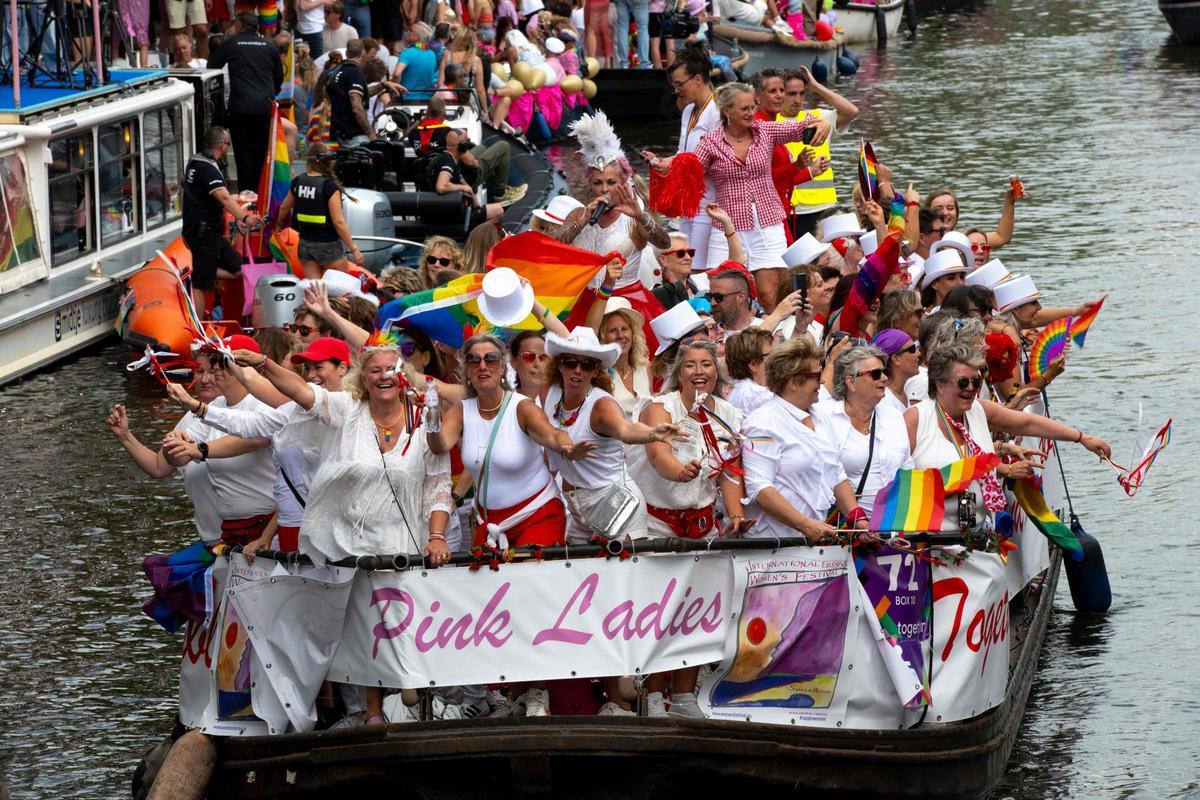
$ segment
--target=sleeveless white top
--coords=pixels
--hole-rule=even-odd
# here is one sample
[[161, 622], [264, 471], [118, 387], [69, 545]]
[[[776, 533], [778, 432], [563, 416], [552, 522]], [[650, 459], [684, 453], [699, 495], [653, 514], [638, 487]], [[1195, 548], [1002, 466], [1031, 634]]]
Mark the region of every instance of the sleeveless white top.
[[540, 492], [552, 479], [544, 462], [542, 448], [521, 430], [518, 419], [518, 405], [529, 399], [514, 393], [502, 415], [492, 420], [484, 420], [479, 414], [477, 397], [463, 400], [463, 434], [460, 448], [463, 464], [473, 478], [478, 491], [480, 476], [488, 443], [495, 425], [499, 424], [500, 428], [492, 447], [486, 487], [487, 496], [479, 501], [485, 509], [505, 509], [519, 504]]
[[[944, 467], [964, 457], [940, 429], [936, 401], [929, 398], [914, 405], [918, 412], [918, 423], [915, 446], [912, 456], [915, 469]], [[976, 400], [965, 416], [966, 426], [972, 438], [984, 452], [994, 452], [991, 434], [986, 421], [986, 414], [980, 402]], [[947, 496], [942, 528], [944, 532], [958, 532], [958, 494]], [[975, 493], [979, 509], [983, 509], [983, 493], [978, 481], [973, 481], [968, 490]]]
[[579, 461], [571, 461], [554, 452], [548, 453], [551, 468], [557, 472], [563, 480], [577, 488], [588, 489], [598, 489], [610, 486], [624, 475], [624, 444], [617, 439], [597, 434], [590, 425], [591, 416], [596, 404], [604, 398], [614, 399], [610, 394], [595, 386], [591, 388], [580, 407], [579, 412], [570, 426], [564, 426], [553, 411], [562, 397], [562, 387], [553, 384], [549, 389], [544, 404], [551, 423], [555, 428], [565, 431], [574, 442], [594, 441], [596, 448], [589, 458]]
[[[616, 284], [617, 289], [639, 281], [639, 271], [642, 251], [634, 247], [633, 236], [634, 220], [623, 213], [614, 222], [606, 227], [587, 224], [572, 242], [573, 246], [602, 255], [615, 251], [625, 260], [621, 275]], [[589, 287], [595, 289], [602, 284], [605, 274], [602, 269], [589, 283]]]
[[632, 393], [626, 387], [623, 380], [615, 370], [610, 370], [614, 388], [612, 395], [620, 405], [627, 419], [634, 421], [634, 414], [642, 404], [645, 399], [652, 395], [652, 385], [647, 366], [643, 365], [633, 371], [633, 380], [634, 388]]

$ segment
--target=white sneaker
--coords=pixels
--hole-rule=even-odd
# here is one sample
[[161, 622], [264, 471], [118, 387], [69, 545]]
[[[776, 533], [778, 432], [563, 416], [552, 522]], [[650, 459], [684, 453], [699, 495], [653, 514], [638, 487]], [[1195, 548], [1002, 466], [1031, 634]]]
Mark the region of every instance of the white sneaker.
[[491, 710], [486, 716], [493, 717], [507, 717], [515, 715], [515, 704], [507, 696], [496, 690], [491, 690], [487, 692], [486, 701]]
[[365, 719], [365, 710], [356, 712], [348, 713], [330, 727], [331, 730], [336, 729], [359, 727], [363, 726]]
[[431, 706], [432, 717], [435, 719], [446, 720], [451, 720], [462, 719], [464, 716], [463, 709], [460, 704], [448, 702], [445, 698], [435, 694], [432, 699]]
[[695, 693], [679, 693], [672, 695], [668, 712], [668, 716], [677, 717], [700, 718], [704, 718], [704, 715], [699, 707]]
[[488, 716], [491, 709], [486, 698], [479, 698], [473, 702], [460, 705], [462, 712], [462, 718], [467, 719], [475, 719]]
[[646, 695], [646, 716], [664, 718], [668, 716], [663, 694], [660, 692], [651, 692]]
[[419, 722], [419, 712], [416, 704], [410, 706], [405, 704], [400, 693], [387, 695], [383, 701], [383, 711], [387, 719], [393, 723]]
[[631, 710], [626, 709], [614, 702], [610, 701], [602, 705], [598, 711], [596, 716], [636, 716], [636, 713]]
[[529, 717], [550, 716], [548, 690], [542, 689], [530, 688], [523, 696], [525, 708], [525, 716]]

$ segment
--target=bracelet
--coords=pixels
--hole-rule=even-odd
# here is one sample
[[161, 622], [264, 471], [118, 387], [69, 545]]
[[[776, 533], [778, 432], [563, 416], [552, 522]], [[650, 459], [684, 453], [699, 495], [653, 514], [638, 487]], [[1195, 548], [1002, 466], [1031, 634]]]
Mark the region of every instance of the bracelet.
[[597, 296], [601, 298], [608, 298], [612, 296], [613, 292], [613, 288], [606, 287], [602, 285], [597, 291]]
[[905, 203], [905, 208], [912, 207], [919, 207], [920, 203], [917, 201], [909, 201]]
[[1078, 432], [1078, 436], [1076, 440], [1075, 439], [1076, 443], [1082, 443], [1082, 439], [1084, 438], [1084, 434], [1081, 429]]
[[197, 409], [194, 413], [196, 417], [202, 420], [207, 413], [208, 409], [208, 404], [205, 402], [200, 402]]
[[264, 360], [254, 369], [260, 374], [265, 374], [266, 369], [270, 360], [270, 359], [264, 356]]
[[727, 238], [730, 238], [736, 235], [737, 233], [736, 229], [723, 235]]
[[452, 492], [451, 495], [452, 500], [454, 503], [456, 508], [460, 508], [464, 505], [465, 497], [461, 495], [456, 494]]
[[543, 312], [540, 316], [539, 319], [543, 320], [550, 316], [551, 312], [549, 308], [544, 308]]
[[432, 532], [428, 535], [430, 540], [439, 540], [445, 542], [446, 538], [444, 534], [440, 533]]

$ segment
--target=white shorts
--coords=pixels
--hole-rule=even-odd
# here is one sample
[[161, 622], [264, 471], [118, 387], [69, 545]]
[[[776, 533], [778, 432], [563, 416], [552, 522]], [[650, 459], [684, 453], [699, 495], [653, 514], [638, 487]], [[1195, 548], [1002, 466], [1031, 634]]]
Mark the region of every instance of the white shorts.
[[777, 268], [782, 270], [785, 266], [781, 258], [787, 247], [787, 241], [783, 222], [763, 229], [757, 226], [756, 205], [751, 204], [751, 211], [756, 223], [756, 227], [747, 231], [738, 231], [746, 258], [746, 266], [752, 272], [760, 269]]
[[172, 30], [179, 30], [189, 26], [207, 25], [207, 19], [203, 0], [164, 0], [166, 7], [168, 23], [168, 28]]

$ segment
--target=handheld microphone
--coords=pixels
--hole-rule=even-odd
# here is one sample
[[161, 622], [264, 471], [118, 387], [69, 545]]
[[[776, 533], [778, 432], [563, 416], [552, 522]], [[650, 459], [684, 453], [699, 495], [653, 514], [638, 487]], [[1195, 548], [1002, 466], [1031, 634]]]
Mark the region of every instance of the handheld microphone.
[[600, 201], [597, 206], [592, 215], [589, 224], [594, 226], [598, 224], [601, 217], [609, 208], [608, 204], [602, 201]]

